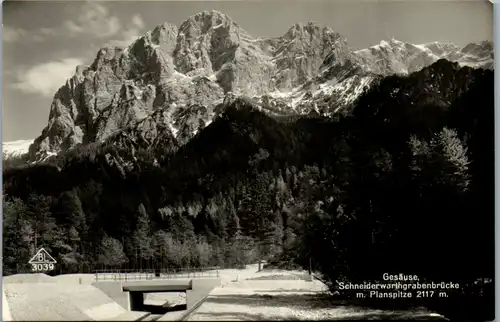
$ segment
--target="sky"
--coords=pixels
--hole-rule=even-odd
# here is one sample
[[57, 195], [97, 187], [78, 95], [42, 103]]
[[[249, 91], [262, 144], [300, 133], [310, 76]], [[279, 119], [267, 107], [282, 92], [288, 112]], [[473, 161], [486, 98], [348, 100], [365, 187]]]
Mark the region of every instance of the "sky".
[[4, 1], [2, 8], [3, 13], [2, 50], [3, 61], [2, 86], [2, 141], [9, 141], [36, 138], [47, 124], [53, 94], [74, 74], [76, 65], [92, 63], [99, 49], [107, 45], [127, 46], [135, 39], [165, 21], [179, 25], [190, 16], [204, 10], [218, 10], [228, 15], [250, 34], [256, 37], [275, 37], [283, 35], [293, 23], [314, 21], [320, 24], [329, 26], [346, 37], [351, 47], [358, 49], [378, 44], [381, 40], [394, 38], [416, 44], [438, 41], [449, 42], [459, 45], [493, 39], [493, 11], [491, 3], [482, 0], [450, 1], [400, 0], [396, 1], [358, 0], [273, 0], [245, 1], [111, 1], [106, 2], [84, 1]]

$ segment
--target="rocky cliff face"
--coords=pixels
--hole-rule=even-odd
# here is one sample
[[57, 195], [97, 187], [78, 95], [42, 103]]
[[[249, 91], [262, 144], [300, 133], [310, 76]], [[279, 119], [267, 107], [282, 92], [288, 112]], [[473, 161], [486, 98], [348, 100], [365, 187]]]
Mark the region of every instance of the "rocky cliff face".
[[386, 76], [393, 74], [399, 74], [406, 75], [418, 71], [440, 59], [446, 59], [450, 61], [457, 62], [462, 66], [466, 66], [478, 68], [492, 68], [493, 56], [493, 50], [492, 43], [486, 41], [479, 44], [472, 43], [467, 45], [462, 48], [452, 44], [435, 42], [421, 45], [415, 45], [393, 39], [389, 41], [383, 41], [378, 45], [365, 49], [353, 53], [359, 58], [359, 62], [365, 66], [369, 70], [374, 73]]
[[262, 43], [269, 46], [265, 48], [269, 50], [276, 68], [274, 75], [275, 84], [277, 89], [282, 90], [288, 90], [301, 85], [315, 78], [326, 56], [330, 54], [333, 50], [348, 53], [349, 51], [345, 38], [328, 27], [320, 26], [312, 22], [305, 24], [296, 24], [289, 29], [284, 36], [279, 38], [266, 40]]
[[477, 67], [492, 68], [492, 43], [471, 44], [462, 48], [446, 44], [413, 45], [394, 40], [363, 50], [351, 51], [344, 37], [327, 27], [320, 26], [312, 22], [293, 25], [282, 37], [267, 39], [253, 38], [225, 14], [215, 11], [206, 11], [190, 17], [179, 27], [166, 23], [140, 37], [127, 48], [107, 47], [100, 50], [91, 66], [77, 66], [74, 75], [56, 92], [51, 106], [48, 125], [30, 147], [30, 160], [39, 160], [82, 144], [112, 140], [121, 145], [136, 142], [156, 142], [163, 140], [182, 145], [211, 122], [224, 100], [240, 96], [251, 97], [256, 104], [270, 113], [285, 115], [315, 111], [324, 115], [329, 115], [352, 103], [375, 79], [395, 73], [404, 74], [418, 70], [442, 58]]

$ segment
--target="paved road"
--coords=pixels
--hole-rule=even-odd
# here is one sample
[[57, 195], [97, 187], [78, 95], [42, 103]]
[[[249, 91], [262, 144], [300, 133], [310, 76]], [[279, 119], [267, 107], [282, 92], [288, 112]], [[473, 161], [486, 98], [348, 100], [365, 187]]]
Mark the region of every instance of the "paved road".
[[266, 320], [298, 320], [371, 319], [436, 319], [436, 315], [422, 308], [417, 310], [407, 311], [378, 310], [359, 307], [352, 305], [335, 305], [325, 299], [322, 295], [328, 288], [318, 280], [308, 281], [300, 278], [306, 272], [294, 271], [276, 271], [248, 272], [236, 282], [231, 282], [213, 290], [203, 304], [188, 316], [185, 320], [190, 321], [233, 321]]

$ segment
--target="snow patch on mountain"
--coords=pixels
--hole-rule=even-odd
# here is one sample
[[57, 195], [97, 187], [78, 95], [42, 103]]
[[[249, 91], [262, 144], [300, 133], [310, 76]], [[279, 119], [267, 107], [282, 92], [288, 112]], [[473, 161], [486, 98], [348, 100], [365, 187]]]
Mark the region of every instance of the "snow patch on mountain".
[[30, 145], [33, 143], [33, 140], [17, 140], [15, 141], [3, 142], [2, 145], [3, 158], [17, 157], [25, 154], [28, 153]]
[[[408, 74], [421, 69], [442, 58], [472, 67], [493, 68], [493, 49], [491, 41], [459, 47], [449, 44], [436, 42], [419, 45], [414, 45], [394, 39], [385, 40], [367, 49], [352, 51], [344, 37], [330, 28], [311, 22], [293, 24], [283, 36], [274, 38], [257, 38], [250, 35], [228, 16], [213, 9], [190, 16], [179, 27], [165, 23], [148, 32], [126, 48], [108, 46], [99, 50], [91, 66], [78, 66], [75, 75], [62, 86], [54, 96], [47, 126], [36, 140], [30, 154], [30, 160], [40, 160], [46, 155], [67, 150], [85, 142], [103, 142], [109, 140], [121, 140], [121, 145], [135, 144], [134, 134], [148, 139], [143, 142], [163, 140], [185, 144], [223, 109], [227, 95], [250, 97], [266, 113], [283, 115], [306, 114], [315, 111], [322, 115], [331, 115], [357, 99], [375, 78], [398, 74]], [[130, 131], [126, 140], [115, 134]]]

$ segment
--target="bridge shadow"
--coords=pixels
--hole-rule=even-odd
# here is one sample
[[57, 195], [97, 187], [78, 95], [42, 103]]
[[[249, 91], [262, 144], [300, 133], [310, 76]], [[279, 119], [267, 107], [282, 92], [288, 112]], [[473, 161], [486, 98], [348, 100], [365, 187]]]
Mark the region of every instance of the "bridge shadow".
[[150, 312], [151, 314], [158, 315], [162, 315], [166, 314], [170, 312], [182, 311], [187, 310], [187, 305], [185, 304], [181, 304], [170, 307], [165, 307], [157, 305], [148, 305], [144, 304], [140, 309], [140, 311], [146, 312]]

